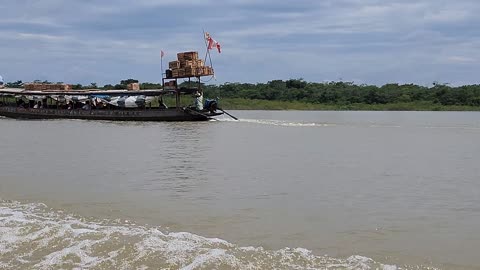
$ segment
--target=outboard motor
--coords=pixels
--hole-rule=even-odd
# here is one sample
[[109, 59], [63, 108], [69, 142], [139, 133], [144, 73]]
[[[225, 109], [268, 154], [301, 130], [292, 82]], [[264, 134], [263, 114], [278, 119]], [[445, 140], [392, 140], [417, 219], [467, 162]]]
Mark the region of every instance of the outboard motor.
[[212, 113], [216, 112], [216, 111], [218, 108], [218, 100], [216, 99], [206, 99], [205, 102], [204, 106], [204, 110], [206, 110]]

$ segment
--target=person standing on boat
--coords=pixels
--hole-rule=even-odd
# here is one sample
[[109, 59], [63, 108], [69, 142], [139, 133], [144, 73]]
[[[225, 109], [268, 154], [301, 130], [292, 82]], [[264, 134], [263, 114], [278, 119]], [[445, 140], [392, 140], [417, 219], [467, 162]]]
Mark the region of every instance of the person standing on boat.
[[168, 108], [166, 104], [165, 104], [163, 100], [163, 96], [161, 95], [159, 98], [159, 107], [162, 109], [166, 109]]
[[198, 91], [196, 91], [194, 97], [195, 95], [195, 105], [196, 109], [200, 111], [203, 110], [203, 96], [202, 92]]

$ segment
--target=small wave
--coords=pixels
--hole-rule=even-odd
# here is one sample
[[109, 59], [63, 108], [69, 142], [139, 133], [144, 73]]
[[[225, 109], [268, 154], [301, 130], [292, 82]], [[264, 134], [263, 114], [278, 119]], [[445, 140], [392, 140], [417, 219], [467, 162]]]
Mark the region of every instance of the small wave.
[[258, 119], [242, 119], [236, 120], [224, 118], [219, 118], [221, 119], [216, 119], [223, 122], [239, 122], [256, 124], [265, 125], [277, 126], [292, 127], [324, 127], [335, 126], [335, 124], [320, 123], [304, 122], [294, 122], [282, 120], [278, 120]]
[[[140, 226], [128, 222], [88, 219], [71, 215], [50, 209], [45, 205], [41, 204], [0, 201], [0, 255], [1, 259], [0, 268], [28, 269], [76, 268], [123, 269], [287, 269], [409, 269], [379, 263], [369, 258], [358, 256], [352, 256], [346, 259], [314, 255], [311, 251], [301, 248], [286, 248], [274, 251], [258, 247], [240, 247], [221, 239], [204, 237], [186, 232], [162, 232], [159, 228]], [[423, 269], [416, 266], [415, 269]]]
[[466, 130], [480, 130], [480, 127], [470, 126], [424, 126], [425, 129], [449, 129]]

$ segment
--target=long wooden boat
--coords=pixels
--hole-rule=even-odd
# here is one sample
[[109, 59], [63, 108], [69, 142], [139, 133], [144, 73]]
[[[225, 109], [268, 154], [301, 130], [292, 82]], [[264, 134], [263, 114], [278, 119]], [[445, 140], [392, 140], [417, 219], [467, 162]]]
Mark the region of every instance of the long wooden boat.
[[[151, 97], [158, 97], [163, 95], [172, 93], [172, 91], [156, 90], [134, 91], [50, 91], [28, 91], [21, 89], [0, 89], [0, 116], [19, 119], [73, 119], [96, 120], [125, 121], [209, 121], [215, 116], [224, 114], [216, 111], [216, 104], [200, 110], [194, 107], [184, 107], [178, 106], [166, 108], [160, 106], [156, 107], [142, 106], [135, 108], [130, 108], [110, 106], [99, 108], [92, 106], [88, 108], [65, 108], [65, 105], [61, 106], [60, 102], [37, 107], [33, 106], [32, 101], [19, 105], [19, 101], [28, 97], [55, 97], [70, 98], [78, 96], [87, 97], [88, 101], [100, 96], [121, 97], [130, 97], [134, 96]], [[173, 94], [176, 95], [177, 105], [181, 94], [189, 93], [187, 91], [174, 90]]]
[[95, 120], [124, 121], [207, 121], [212, 119], [212, 117], [223, 114], [217, 112], [213, 113], [197, 112], [193, 110], [190, 111], [186, 109], [177, 110], [176, 108], [172, 108], [160, 110], [159, 109], [139, 110], [93, 110], [87, 111], [80, 109], [71, 110], [59, 109], [29, 109], [4, 106], [0, 106], [0, 116], [19, 119], [72, 119]]
[[[100, 90], [96, 89], [82, 90], [72, 90], [71, 85], [33, 83], [25, 84], [25, 89], [5, 89], [0, 84], [0, 116], [22, 119], [75, 119], [125, 121], [206, 121], [224, 113], [235, 119], [238, 119], [218, 107], [218, 100], [209, 100], [203, 101], [203, 95], [201, 77], [214, 76], [213, 67], [205, 65], [204, 61], [198, 58], [198, 52], [185, 52], [177, 54], [177, 60], [169, 63], [169, 69], [162, 73], [162, 89], [141, 91], [138, 83], [127, 84], [127, 90]], [[168, 108], [163, 102], [163, 96], [174, 96], [175, 104]], [[182, 106], [181, 99], [190, 96], [193, 100], [194, 105]], [[209, 54], [207, 47], [206, 59]], [[180, 85], [178, 80], [183, 81]]]

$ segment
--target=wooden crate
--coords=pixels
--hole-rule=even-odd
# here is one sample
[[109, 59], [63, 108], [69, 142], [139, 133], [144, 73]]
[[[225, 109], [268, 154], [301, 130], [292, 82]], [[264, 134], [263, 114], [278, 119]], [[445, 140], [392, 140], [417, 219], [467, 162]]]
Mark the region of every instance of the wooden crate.
[[25, 90], [30, 91], [34, 90], [34, 85], [29, 83], [24, 85]]
[[185, 60], [184, 53], [177, 53], [177, 57], [178, 61], [184, 61]]
[[178, 77], [185, 77], [186, 76], [185, 73], [185, 69], [181, 68], [179, 69], [178, 70]]
[[132, 91], [139, 91], [140, 89], [140, 84], [138, 83], [129, 83], [131, 84], [127, 84], [127, 90]]
[[203, 67], [205, 75], [213, 75], [214, 73], [213, 68], [209, 66], [205, 66], [207, 67]]
[[187, 67], [183, 70], [185, 70], [185, 76], [196, 76], [196, 68], [192, 67]]
[[178, 61], [173, 61], [169, 62], [169, 68], [172, 69], [176, 69], [180, 68], [180, 62]]
[[30, 91], [68, 91], [72, 90], [72, 85], [66, 84], [56, 84], [36, 83], [26, 83], [24, 86], [25, 90]]
[[196, 62], [196, 67], [203, 67], [204, 65], [204, 61], [201, 59], [197, 59]]
[[196, 63], [196, 61], [188, 60], [183, 60], [185, 61], [180, 61], [180, 68], [188, 68], [186, 67], [190, 68], [195, 67]]
[[179, 77], [179, 69], [176, 69], [172, 70], [172, 77], [175, 78]]
[[196, 61], [198, 58], [198, 52], [194, 51], [190, 51], [192, 52], [185, 52], [177, 53], [177, 58], [179, 61], [188, 60], [192, 60]]
[[203, 71], [203, 67], [196, 67], [195, 70], [195, 75], [198, 76], [203, 76], [204, 72]]
[[184, 52], [184, 59], [187, 60], [197, 60], [198, 58], [198, 52], [194, 51], [190, 52]]

